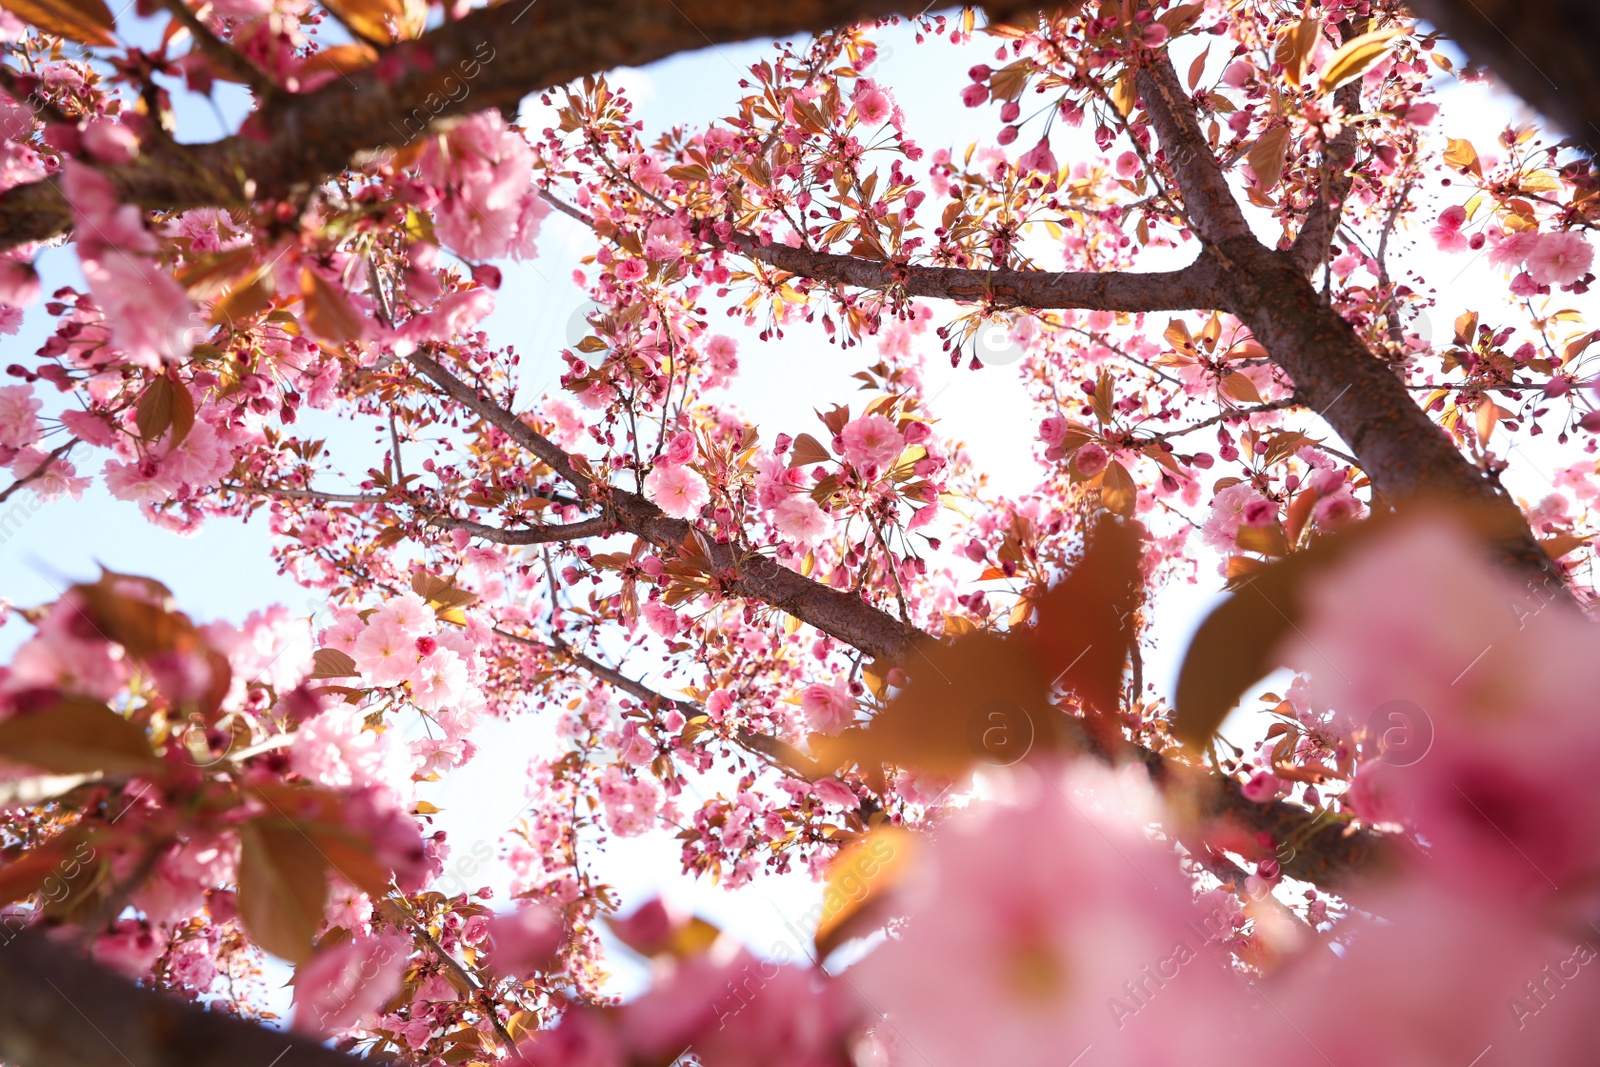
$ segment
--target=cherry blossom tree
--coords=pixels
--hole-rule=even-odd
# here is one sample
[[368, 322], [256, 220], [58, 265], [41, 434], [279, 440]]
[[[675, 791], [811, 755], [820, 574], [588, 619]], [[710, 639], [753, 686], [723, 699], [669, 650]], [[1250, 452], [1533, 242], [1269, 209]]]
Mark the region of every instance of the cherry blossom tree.
[[[25, 1067], [310, 1062], [613, 1064], [1232, 1062], [1264, 1053], [1357, 1064], [1577, 1063], [1596, 1038], [1581, 986], [1599, 920], [1592, 549], [1597, 498], [1590, 233], [1600, 222], [1584, 101], [1549, 96], [1455, 4], [1366, 0], [1099, 3], [942, 10], [876, 1], [442, 4], [425, 0], [153, 0], [116, 14], [100, 0], [0, 0], [0, 331], [43, 314], [53, 331], [0, 388], [1, 500], [71, 501], [96, 482], [160, 527], [186, 534], [221, 516], [267, 524], [276, 565], [329, 605], [315, 624], [272, 606], [234, 623], [192, 620], [158, 579], [110, 572], [4, 616], [28, 634], [0, 675], [0, 1057]], [[684, 873], [733, 888], [797, 870], [824, 883], [807, 958], [764, 959], [668, 901], [622, 901], [584, 859], [623, 838], [676, 833]], [[471, 771], [483, 722], [529, 716], [551, 723], [559, 748], [530, 762], [525, 813], [498, 847], [514, 873], [508, 901], [462, 878], [418, 784]], [[588, 235], [576, 281], [593, 305], [565, 352], [559, 397], [519, 398], [521, 355], [483, 329], [512, 261], [532, 259], [557, 213]], [[1035, 488], [1001, 495], [940, 424], [924, 371], [936, 359], [975, 375], [1016, 374], [1036, 409]], [[776, 44], [738, 77], [735, 114], [650, 135], [608, 70], [752, 37]], [[944, 104], [992, 115], [993, 137], [974, 145], [917, 143], [875, 55], [888, 31], [961, 49]], [[786, 359], [801, 337], [824, 337], [855, 357], [857, 393], [819, 398], [816, 424], [757, 427], [737, 407], [741, 362]], [[1525, 123], [1479, 143], [1441, 133], [1441, 84], [1480, 78], [1441, 33], [1452, 32], [1573, 137]], [[1174, 694], [1144, 677], [1163, 589], [1187, 583], [1230, 591], [1194, 634]], [[1443, 256], [1485, 256], [1499, 291], [1436, 331], [1428, 313], [1450, 297], [1396, 250], [1407, 233]], [[237, 131], [208, 144], [177, 128], [174, 93], [208, 96], [230, 83], [252, 101]], [[651, 962], [649, 990], [623, 1004], [609, 994], [602, 936]], [[74, 251], [83, 282], [44, 295], [34, 261], [55, 246]], [[381, 435], [378, 459], [307, 429], [313, 412]], [[278, 1019], [267, 958], [293, 968], [293, 1011]], [[1581, 77], [1569, 41], [1548, 62]]]

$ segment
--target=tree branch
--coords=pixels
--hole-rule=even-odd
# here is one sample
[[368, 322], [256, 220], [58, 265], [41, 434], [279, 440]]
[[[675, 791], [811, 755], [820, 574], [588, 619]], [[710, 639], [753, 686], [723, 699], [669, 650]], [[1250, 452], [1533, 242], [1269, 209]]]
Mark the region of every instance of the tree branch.
[[12, 933], [0, 949], [0, 1060], [29, 1067], [159, 1067], [233, 1067], [275, 1064], [281, 1059], [297, 1067], [356, 1067], [364, 1062], [339, 1053], [310, 1038], [253, 1024], [218, 1011], [211, 1011], [169, 995], [145, 989], [105, 971], [35, 930]]
[[1139, 92], [1172, 171], [1188, 218], [1203, 241], [1215, 248], [1230, 240], [1252, 238], [1250, 229], [1195, 114], [1195, 110], [1165, 50], [1148, 56], [1136, 79]]
[[[775, 561], [728, 544], [709, 543], [711, 574], [725, 593], [742, 596], [774, 606], [875, 657], [897, 659], [909, 651], [913, 629], [878, 611], [860, 597], [815, 583]], [[408, 357], [413, 365], [454, 399], [496, 426], [584, 493], [608, 508], [616, 526], [676, 554], [684, 553], [692, 527], [688, 522], [668, 517], [645, 498], [612, 486], [599, 484], [575, 467], [573, 458], [521, 420], [450, 373], [433, 358], [419, 351]]]
[[[1341, 217], [1343, 204], [1352, 184], [1351, 170], [1357, 145], [1357, 132], [1354, 120], [1360, 111], [1362, 81], [1358, 78], [1335, 90], [1334, 101], [1346, 118], [1338, 134], [1326, 145], [1321, 165], [1322, 180], [1317, 201], [1310, 208], [1289, 252], [1303, 271], [1309, 275], [1325, 260]], [[1342, 44], [1358, 35], [1352, 22], [1347, 18], [1338, 24]]]
[[[781, 4], [730, 3], [725, 0], [543, 0], [478, 8], [419, 37], [385, 49], [378, 62], [303, 94], [277, 94], [249, 118], [246, 132], [209, 144], [168, 146], [159, 159], [99, 168], [126, 202], [157, 210], [244, 206], [261, 199], [294, 197], [341, 171], [364, 154], [413, 141], [435, 121], [490, 108], [513, 107], [529, 94], [619, 66], [641, 66], [668, 56], [726, 42], [783, 36], [896, 14], [915, 16], [926, 6], [913, 0], [794, 0]], [[19, 185], [0, 196], [0, 249], [51, 238], [71, 227], [71, 210], [55, 181]]]
[[543, 544], [605, 535], [615, 529], [615, 524], [604, 516], [596, 517], [565, 525], [547, 526], [540, 525], [521, 529], [510, 529], [486, 525], [461, 519], [441, 515], [428, 518], [428, 524], [444, 528], [465, 530], [471, 535], [497, 544], [516, 545]]
[[1375, 358], [1347, 321], [1321, 297], [1292, 255], [1265, 247], [1252, 236], [1165, 52], [1140, 71], [1139, 83], [1147, 111], [1173, 167], [1185, 203], [1201, 237], [1230, 268], [1222, 273], [1223, 308], [1241, 319], [1277, 365], [1293, 379], [1295, 395], [1326, 421], [1350, 448], [1378, 492], [1394, 500], [1430, 495], [1481, 506], [1502, 531], [1497, 544], [1507, 562], [1553, 580], [1565, 591], [1565, 577], [1539, 546], [1514, 500], [1463, 456], [1450, 437], [1419, 408], [1390, 368]]
[[1219, 266], [1213, 257], [1204, 254], [1189, 266], [1177, 271], [1150, 273], [1114, 272], [1061, 272], [971, 269], [910, 265], [758, 242], [748, 235], [736, 235], [729, 242], [751, 257], [803, 277], [866, 289], [898, 288], [908, 296], [940, 298], [1011, 307], [1075, 309], [1133, 312], [1211, 309], [1218, 305]]

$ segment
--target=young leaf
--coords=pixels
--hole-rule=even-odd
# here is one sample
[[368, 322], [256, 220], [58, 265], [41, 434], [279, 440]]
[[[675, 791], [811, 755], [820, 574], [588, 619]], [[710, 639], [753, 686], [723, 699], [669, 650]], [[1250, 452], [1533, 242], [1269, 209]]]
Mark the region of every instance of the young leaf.
[[1406, 32], [1403, 28], [1390, 28], [1360, 35], [1345, 43], [1332, 57], [1320, 76], [1319, 89], [1322, 93], [1331, 92], [1360, 76], [1377, 63], [1386, 55], [1394, 38]]
[[1140, 567], [1142, 547], [1134, 525], [1103, 518], [1090, 533], [1083, 558], [1064, 579], [1048, 591], [1039, 601], [1039, 621], [1034, 636], [1041, 672], [1075, 693], [1089, 709], [1106, 715], [1117, 710], [1125, 665], [1135, 637], [1136, 614], [1143, 600], [1144, 587]]
[[340, 344], [361, 337], [364, 331], [362, 321], [344, 293], [307, 267], [302, 272], [301, 282], [306, 324], [317, 337], [332, 344]]
[[136, 406], [135, 419], [141, 438], [146, 441], [154, 441], [160, 438], [173, 423], [174, 394], [180, 388], [164, 375], [152, 380], [140, 396]]
[[320, 648], [315, 651], [313, 658], [313, 670], [309, 677], [315, 679], [350, 677], [359, 674], [354, 659], [342, 650], [330, 648]]
[[832, 462], [832, 454], [811, 434], [802, 433], [795, 438], [792, 445], [789, 467], [805, 466], [814, 464]]
[[1289, 139], [1289, 129], [1284, 126], [1279, 126], [1264, 132], [1248, 152], [1248, 161], [1257, 178], [1259, 189], [1264, 190], [1272, 188], [1280, 179], [1285, 163]]
[[352, 30], [361, 37], [377, 43], [391, 43], [417, 36], [423, 30], [426, 6], [413, 0], [323, 0], [324, 4]]
[[[902, 666], [909, 678], [906, 687], [864, 727], [851, 728], [836, 737], [813, 736], [812, 746], [825, 766], [834, 769], [853, 763], [868, 771], [886, 763], [952, 776], [961, 774], [980, 758], [1012, 763], [1026, 753], [1026, 747], [1013, 753], [1013, 735], [1025, 735], [1030, 745], [1034, 730], [1050, 712], [1045, 702], [1046, 686], [1027, 641], [977, 630], [952, 642], [921, 640]], [[1004, 738], [993, 732], [997, 727], [1007, 734]]]
[[818, 958], [823, 959], [845, 941], [868, 932], [888, 918], [888, 897], [908, 872], [917, 842], [916, 834], [902, 827], [886, 824], [873, 829], [868, 836], [842, 848], [830, 864], [823, 901], [824, 911], [814, 937]]

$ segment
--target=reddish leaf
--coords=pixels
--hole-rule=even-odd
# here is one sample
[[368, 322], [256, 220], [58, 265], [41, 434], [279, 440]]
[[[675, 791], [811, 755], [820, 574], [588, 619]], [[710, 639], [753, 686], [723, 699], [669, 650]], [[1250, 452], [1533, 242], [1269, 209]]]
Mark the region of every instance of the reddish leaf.
[[329, 343], [338, 344], [360, 338], [364, 331], [363, 322], [344, 293], [309, 268], [304, 268], [301, 277], [302, 295], [305, 307], [305, 322], [313, 334]]
[[240, 830], [242, 849], [238, 878], [240, 915], [253, 940], [268, 951], [294, 963], [303, 963], [310, 957], [316, 932], [323, 923], [328, 886], [325, 860], [315, 844], [297, 828], [270, 818], [244, 824]]
[[114, 16], [104, 0], [0, 0], [0, 6], [42, 31], [84, 44], [96, 46], [114, 46], [116, 41], [113, 35], [115, 23]]
[[833, 458], [829, 450], [810, 434], [803, 433], [794, 439], [789, 464], [789, 468], [831, 462]]
[[313, 658], [313, 669], [309, 677], [315, 679], [350, 677], [359, 674], [354, 659], [342, 650], [328, 648], [320, 648], [315, 651]]
[[823, 763], [833, 769], [853, 763], [868, 771], [886, 764], [913, 767], [941, 775], [958, 776], [978, 760], [1011, 764], [1026, 755], [1052, 712], [1045, 701], [1046, 679], [1040, 675], [1031, 648], [1025, 639], [978, 631], [949, 642], [920, 640], [902, 667], [910, 679], [905, 687], [867, 726], [848, 729], [836, 737], [812, 737], [812, 745]]
[[151, 749], [143, 730], [100, 702], [80, 697], [66, 697], [40, 710], [15, 715], [0, 722], [0, 757], [56, 774], [119, 773], [149, 773], [160, 770], [163, 764]]
[[1077, 694], [1090, 709], [1108, 715], [1119, 707], [1124, 667], [1136, 636], [1137, 613], [1143, 601], [1144, 588], [1140, 567], [1142, 547], [1135, 525], [1104, 519], [1092, 531], [1082, 560], [1067, 577], [1043, 595], [1039, 602], [1039, 621], [1035, 635], [1041, 672]]

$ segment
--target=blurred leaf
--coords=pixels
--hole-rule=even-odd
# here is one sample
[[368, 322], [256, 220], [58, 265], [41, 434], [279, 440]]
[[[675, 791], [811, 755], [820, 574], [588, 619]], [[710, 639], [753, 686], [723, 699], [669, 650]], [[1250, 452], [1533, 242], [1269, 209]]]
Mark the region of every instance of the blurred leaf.
[[240, 915], [252, 939], [268, 951], [298, 965], [310, 958], [315, 934], [322, 924], [328, 889], [325, 860], [310, 839], [293, 826], [275, 825], [276, 820], [259, 819], [240, 827], [242, 847], [238, 878]]
[[1136, 526], [1103, 518], [1090, 533], [1083, 558], [1075, 568], [1039, 600], [1039, 618], [1035, 636], [1042, 672], [1078, 695], [1090, 709], [1109, 715], [1119, 708], [1124, 667], [1136, 636], [1137, 613], [1143, 601], [1144, 589], [1141, 567], [1142, 547]]
[[324, 341], [334, 344], [340, 344], [360, 338], [364, 331], [362, 319], [343, 292], [328, 282], [316, 271], [304, 267], [301, 277], [301, 286], [305, 309], [304, 319], [311, 332]]
[[1568, 533], [1554, 535], [1540, 540], [1541, 547], [1552, 560], [1558, 559], [1581, 547], [1588, 544], [1593, 538]]
[[341, 825], [318, 822], [305, 824], [301, 828], [331, 869], [345, 881], [360, 889], [373, 899], [381, 898], [389, 892], [392, 875], [390, 869], [377, 859], [372, 844]]
[[0, 6], [42, 31], [80, 43], [95, 46], [114, 46], [116, 41], [113, 35], [115, 24], [114, 16], [104, 0], [0, 0]]
[[840, 945], [882, 924], [889, 916], [887, 905], [893, 891], [905, 878], [917, 843], [917, 835], [903, 827], [887, 824], [874, 828], [867, 836], [841, 849], [830, 864], [823, 899], [823, 915], [814, 936], [818, 960], [824, 959]]
[[[189, 618], [171, 607], [171, 592], [162, 584], [151, 579], [104, 570], [97, 583], [76, 585], [73, 591], [81, 601], [86, 619], [103, 638], [122, 645], [132, 655], [141, 659], [172, 650], [193, 651], [200, 643], [198, 634]], [[144, 595], [134, 595], [129, 588], [138, 588]]]
[[1289, 553], [1290, 547], [1287, 537], [1279, 525], [1275, 523], [1269, 526], [1255, 526], [1241, 525], [1236, 531], [1236, 542], [1242, 550], [1270, 556], [1284, 556]]
[[0, 757], [59, 775], [105, 773], [147, 773], [160, 770], [163, 765], [151, 750], [143, 730], [100, 702], [80, 697], [66, 697], [40, 710], [13, 715], [0, 723]]
[[1031, 735], [1050, 712], [1045, 700], [1046, 679], [1040, 676], [1030, 644], [1021, 637], [975, 631], [950, 642], [919, 639], [902, 666], [909, 679], [904, 689], [864, 727], [853, 727], [834, 737], [813, 736], [811, 744], [824, 764], [833, 770], [854, 762], [866, 771], [887, 763], [924, 770], [934, 774], [956, 776], [987, 754], [984, 742], [993, 712]]
[[323, 0], [323, 4], [358, 35], [370, 41], [385, 44], [416, 37], [423, 31], [427, 6], [417, 0]]
[[70, 831], [36, 847], [22, 852], [0, 866], [0, 906], [8, 905], [25, 899], [35, 893], [68, 858], [70, 845], [66, 839]]

